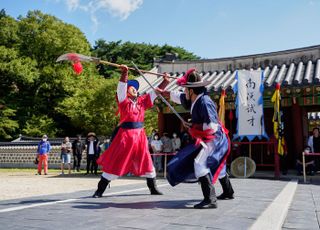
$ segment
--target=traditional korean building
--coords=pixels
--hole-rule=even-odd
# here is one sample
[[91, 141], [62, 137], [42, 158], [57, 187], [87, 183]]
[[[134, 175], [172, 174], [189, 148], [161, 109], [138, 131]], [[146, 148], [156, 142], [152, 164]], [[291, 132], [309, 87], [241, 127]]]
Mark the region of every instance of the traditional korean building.
[[[280, 82], [282, 99], [281, 104], [284, 116], [284, 133], [287, 144], [288, 152], [288, 156], [286, 160], [290, 168], [294, 167], [296, 157], [303, 151], [307, 138], [314, 127], [320, 125], [320, 46], [315, 46], [269, 53], [250, 55], [246, 56], [211, 59], [204, 59], [191, 61], [187, 61], [171, 60], [173, 61], [159, 60], [154, 61], [154, 72], [166, 72], [175, 77], [179, 77], [183, 76], [184, 72], [190, 68], [196, 68], [205, 80], [211, 81], [211, 84], [207, 87], [209, 94], [218, 105], [221, 90], [225, 89], [227, 93], [226, 100], [226, 126], [230, 131], [231, 139], [236, 130], [235, 103], [235, 96], [233, 88], [237, 82], [235, 78], [236, 70], [247, 69], [259, 69], [263, 70], [265, 91], [264, 92], [264, 119], [266, 131], [270, 137], [273, 133], [273, 125], [272, 121], [273, 111], [273, 105], [270, 98], [275, 90], [275, 84]], [[163, 103], [158, 102], [157, 106], [158, 112], [159, 129], [160, 133], [165, 132], [169, 133], [182, 131], [181, 123], [169, 109]], [[252, 155], [256, 162], [265, 163], [267, 167], [269, 162], [273, 162], [271, 151], [266, 148], [258, 153]], [[162, 78], [149, 75], [149, 79], [153, 86], [157, 86], [161, 82]], [[149, 86], [141, 79], [138, 80], [141, 82], [140, 93], [145, 93], [151, 90]], [[166, 90], [181, 90], [183, 89], [175, 84], [175, 80], [171, 80], [171, 83], [167, 86]], [[179, 106], [175, 106], [176, 110], [187, 119], [190, 113]]]

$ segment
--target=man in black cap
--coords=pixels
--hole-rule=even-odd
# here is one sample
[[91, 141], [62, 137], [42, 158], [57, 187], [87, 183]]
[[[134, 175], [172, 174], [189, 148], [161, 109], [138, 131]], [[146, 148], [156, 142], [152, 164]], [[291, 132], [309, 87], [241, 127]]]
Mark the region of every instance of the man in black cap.
[[91, 172], [91, 174], [93, 174], [93, 169], [96, 176], [97, 174], [97, 169], [98, 167], [96, 161], [98, 159], [99, 155], [99, 141], [94, 132], [89, 132], [87, 136], [86, 142], [87, 150], [87, 164], [86, 171], [87, 169], [87, 174], [89, 174], [89, 168]]
[[73, 168], [74, 172], [76, 169], [79, 173], [80, 169], [80, 166], [82, 158], [82, 154], [85, 148], [85, 144], [83, 143], [81, 139], [81, 135], [77, 135], [77, 139], [73, 141], [72, 146], [74, 161]]
[[[219, 120], [215, 105], [206, 92], [205, 86], [211, 82], [202, 80], [200, 75], [194, 69], [190, 69], [183, 77], [176, 81], [180, 86], [185, 87], [184, 93], [177, 91], [170, 92], [170, 98], [174, 103], [181, 104], [190, 111], [192, 119], [192, 126], [189, 130], [190, 135], [196, 140], [196, 144], [189, 145], [180, 151], [168, 164], [168, 181], [173, 186], [193, 176], [200, 182], [204, 199], [193, 207], [198, 209], [209, 208], [217, 208], [217, 199], [233, 199], [234, 192], [226, 171], [226, 160], [229, 153], [230, 145], [230, 141], [228, 137], [228, 130], [223, 126]], [[224, 192], [216, 198], [215, 190], [213, 184], [219, 178]], [[169, 92], [162, 92], [164, 95], [168, 95]], [[194, 157], [184, 157], [190, 155]]]

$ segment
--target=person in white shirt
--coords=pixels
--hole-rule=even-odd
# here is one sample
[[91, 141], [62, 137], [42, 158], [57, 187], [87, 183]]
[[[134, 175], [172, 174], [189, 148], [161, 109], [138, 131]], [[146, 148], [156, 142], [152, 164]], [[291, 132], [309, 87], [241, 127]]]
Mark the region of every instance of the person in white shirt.
[[98, 166], [96, 162], [99, 156], [99, 141], [95, 134], [96, 133], [91, 132], [89, 133], [88, 133], [86, 142], [87, 148], [87, 174], [89, 174], [89, 170], [90, 170], [92, 175], [93, 173], [94, 170], [94, 174], [97, 175], [97, 170]]
[[178, 138], [176, 133], [173, 133], [173, 138], [171, 139], [172, 141], [173, 151], [177, 151], [180, 150], [181, 146], [181, 141], [179, 137]]
[[[153, 152], [153, 154], [161, 153], [163, 149], [163, 144], [161, 140], [159, 140], [159, 135], [157, 134], [155, 134], [153, 140], [151, 141], [151, 145]], [[158, 172], [162, 170], [162, 156], [153, 155], [153, 158], [154, 166], [157, 172]]]

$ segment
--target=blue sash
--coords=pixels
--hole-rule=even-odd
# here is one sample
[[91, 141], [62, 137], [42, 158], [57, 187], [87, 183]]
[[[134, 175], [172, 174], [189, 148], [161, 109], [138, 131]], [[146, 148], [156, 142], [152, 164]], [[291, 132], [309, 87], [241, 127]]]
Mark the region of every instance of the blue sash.
[[111, 135], [110, 142], [112, 142], [112, 141], [115, 137], [119, 130], [119, 128], [128, 129], [134, 129], [143, 128], [144, 124], [144, 122], [123, 122], [123, 123], [116, 127], [113, 131]]
[[120, 124], [120, 127], [124, 129], [134, 129], [143, 128], [144, 124], [144, 122], [124, 122]]

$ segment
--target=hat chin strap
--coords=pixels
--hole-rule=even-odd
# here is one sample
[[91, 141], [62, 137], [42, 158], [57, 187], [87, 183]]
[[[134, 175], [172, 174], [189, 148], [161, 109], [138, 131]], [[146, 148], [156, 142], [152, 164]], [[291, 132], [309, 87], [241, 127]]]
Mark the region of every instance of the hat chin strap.
[[131, 93], [127, 92], [127, 96], [129, 99], [136, 100], [137, 98], [137, 96], [133, 96]]

